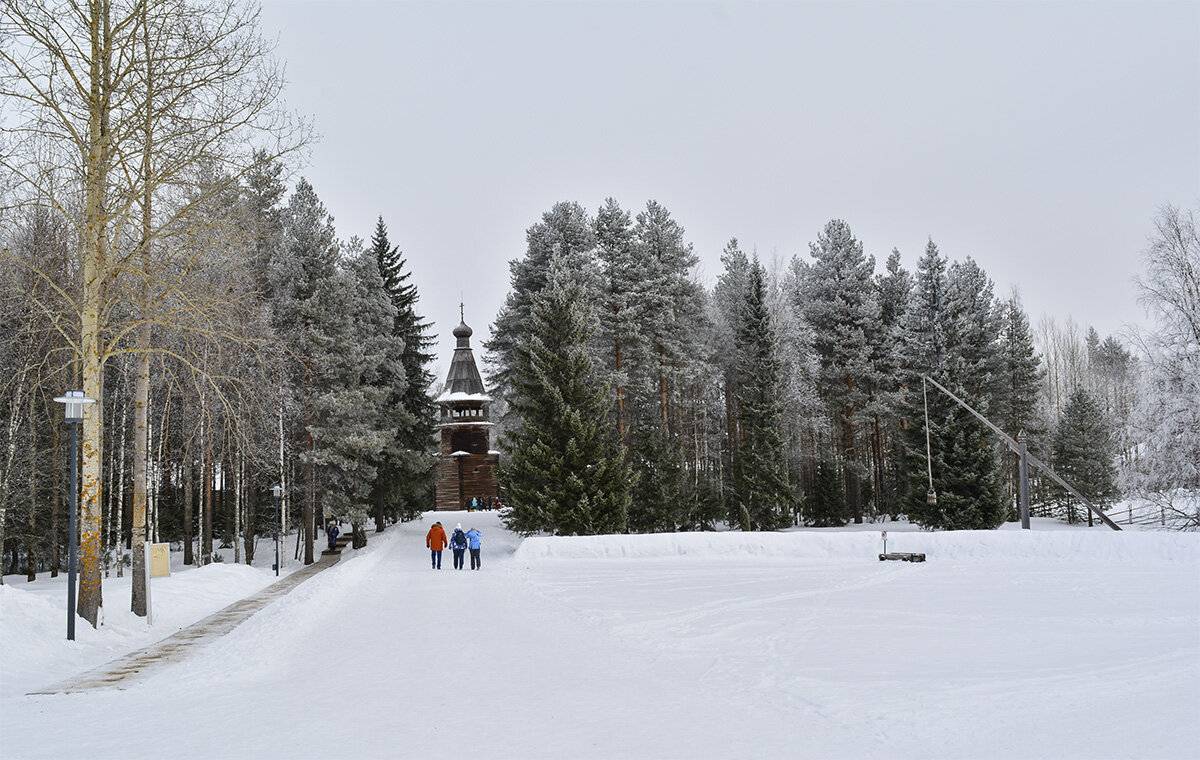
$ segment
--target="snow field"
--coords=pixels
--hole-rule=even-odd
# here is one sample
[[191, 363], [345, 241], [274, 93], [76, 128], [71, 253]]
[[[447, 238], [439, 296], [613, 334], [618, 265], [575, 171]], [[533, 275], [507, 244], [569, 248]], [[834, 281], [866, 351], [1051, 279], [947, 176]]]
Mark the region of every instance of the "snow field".
[[[463, 754], [489, 758], [978, 757], [1194, 758], [1200, 754], [1193, 718], [1200, 709], [1200, 535], [1093, 531], [889, 533], [888, 550], [927, 552], [926, 564], [878, 562], [879, 531], [811, 531], [526, 539], [503, 532], [494, 513], [442, 513], [387, 531], [218, 640], [120, 690], [30, 698], [9, 682], [11, 641], [61, 637], [62, 614], [40, 621], [6, 598], [18, 589], [0, 595], [0, 757], [22, 759], [85, 752], [94, 758], [125, 757], [142, 733], [178, 757], [245, 756], [396, 758]], [[441, 572], [431, 571], [423, 536], [432, 520], [483, 529], [483, 571], [453, 571], [446, 551]], [[28, 644], [26, 655], [60, 673], [73, 667], [57, 646]], [[155, 587], [157, 609], [190, 603], [164, 583]], [[106, 628], [90, 634], [120, 650], [129, 643]], [[185, 574], [201, 580], [218, 565]], [[230, 582], [212, 573], [206, 586]]]

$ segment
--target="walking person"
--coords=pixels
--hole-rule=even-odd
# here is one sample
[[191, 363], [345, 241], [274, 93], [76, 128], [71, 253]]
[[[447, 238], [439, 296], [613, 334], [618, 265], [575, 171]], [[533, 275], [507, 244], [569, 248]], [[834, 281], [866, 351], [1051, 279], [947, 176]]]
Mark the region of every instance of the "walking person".
[[427, 546], [431, 551], [431, 561], [432, 569], [440, 570], [441, 564], [442, 553], [447, 543], [447, 539], [445, 531], [440, 522], [435, 522], [427, 534]]
[[328, 550], [332, 552], [337, 550], [337, 539], [340, 534], [340, 531], [336, 522], [330, 521], [327, 526]]
[[453, 563], [454, 569], [459, 570], [463, 569], [464, 561], [464, 555], [466, 551], [468, 543], [467, 539], [462, 529], [461, 522], [456, 527], [451, 536], [449, 544], [453, 554]]
[[469, 549], [471, 558], [471, 570], [479, 570], [481, 566], [480, 554], [481, 542], [481, 532], [473, 527], [466, 534]]

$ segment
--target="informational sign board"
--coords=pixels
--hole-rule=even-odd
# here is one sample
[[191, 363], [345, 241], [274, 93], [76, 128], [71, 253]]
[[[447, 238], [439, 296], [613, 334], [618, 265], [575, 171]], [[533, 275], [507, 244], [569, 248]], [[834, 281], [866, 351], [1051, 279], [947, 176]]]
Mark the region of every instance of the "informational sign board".
[[150, 545], [150, 577], [165, 577], [170, 575], [170, 552], [168, 543], [154, 543]]

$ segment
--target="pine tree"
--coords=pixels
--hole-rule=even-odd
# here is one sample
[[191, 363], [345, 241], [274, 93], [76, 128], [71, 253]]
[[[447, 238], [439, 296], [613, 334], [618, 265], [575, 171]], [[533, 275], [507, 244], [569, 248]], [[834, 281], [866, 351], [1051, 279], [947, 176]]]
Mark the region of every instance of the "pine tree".
[[547, 283], [531, 300], [526, 334], [513, 345], [510, 402], [520, 422], [503, 440], [509, 456], [497, 475], [506, 496], [505, 522], [509, 529], [524, 533], [544, 531], [564, 535], [586, 535], [624, 531], [630, 502], [630, 472], [618, 447], [607, 413], [611, 401], [605, 387], [600, 383], [587, 346], [595, 330], [594, 297], [575, 279], [575, 270], [567, 261], [553, 258]]
[[377, 531], [382, 531], [387, 521], [415, 519], [432, 501], [435, 463], [429, 451], [434, 432], [435, 409], [427, 391], [434, 379], [428, 368], [436, 356], [430, 351], [435, 339], [429, 335], [430, 324], [415, 312], [419, 296], [399, 247], [390, 245], [386, 225], [380, 216], [368, 252], [374, 257], [385, 290], [395, 311], [391, 335], [403, 344], [398, 362], [402, 377], [382, 376], [380, 382], [391, 390], [387, 405], [396, 410], [397, 434], [381, 452], [378, 473], [371, 494]]
[[[1053, 459], [1055, 471], [1091, 502], [1101, 508], [1113, 501], [1117, 495], [1112, 436], [1100, 405], [1094, 395], [1081, 386], [1073, 392], [1055, 430], [1053, 442]], [[1074, 504], [1068, 507], [1069, 521], [1074, 522]], [[1063, 493], [1061, 498], [1070, 499]]]
[[904, 322], [912, 295], [913, 276], [902, 267], [900, 252], [894, 248], [886, 261], [884, 274], [875, 276], [880, 306], [880, 328], [873, 348], [872, 359], [877, 384], [870, 402], [872, 417], [872, 458], [874, 462], [874, 486], [879, 510], [895, 516], [899, 513], [899, 501], [904, 489], [901, 483], [897, 438], [899, 433], [899, 421], [904, 400], [902, 368], [904, 364], [903, 344]]
[[780, 403], [780, 362], [778, 358], [778, 341], [771, 323], [763, 266], [755, 258], [751, 266], [742, 310], [738, 321], [737, 342], [740, 358], [737, 369], [738, 383], [738, 425], [740, 440], [733, 463], [732, 507], [753, 530], [771, 530], [790, 523], [796, 497], [787, 480], [785, 453], [786, 443], [782, 425], [783, 412]]
[[809, 249], [814, 261], [808, 266], [804, 289], [806, 317], [814, 332], [814, 348], [820, 363], [819, 390], [840, 435], [840, 457], [845, 478], [846, 497], [855, 522], [863, 521], [861, 478], [865, 471], [862, 454], [866, 437], [863, 432], [869, 413], [868, 406], [878, 382], [872, 358], [880, 323], [880, 309], [873, 281], [874, 259], [865, 255], [861, 242], [855, 239], [849, 226], [843, 220], [831, 220]]
[[630, 516], [631, 526], [659, 530], [674, 529], [678, 522], [683, 494], [650, 485], [648, 479], [660, 479], [676, 490], [684, 487], [684, 444], [679, 427], [683, 412], [684, 389], [694, 386], [693, 379], [701, 372], [698, 348], [704, 326], [705, 304], [703, 289], [691, 279], [691, 271], [698, 259], [684, 238], [684, 230], [665, 207], [651, 200], [638, 216], [632, 231], [632, 255], [637, 267], [627, 271], [631, 296], [628, 307], [637, 325], [636, 339], [626, 354], [626, 424], [630, 463], [642, 485]]
[[605, 357], [605, 363], [599, 366], [610, 366], [616, 399], [616, 421], [619, 436], [623, 446], [627, 443], [627, 387], [629, 380], [629, 359], [639, 352], [641, 339], [639, 328], [639, 292], [644, 280], [641, 270], [641, 259], [634, 253], [632, 222], [630, 214], [622, 209], [614, 199], [609, 198], [599, 210], [595, 220], [595, 229], [598, 257], [601, 263], [603, 288], [600, 310], [600, 339], [603, 345], [600, 355]]

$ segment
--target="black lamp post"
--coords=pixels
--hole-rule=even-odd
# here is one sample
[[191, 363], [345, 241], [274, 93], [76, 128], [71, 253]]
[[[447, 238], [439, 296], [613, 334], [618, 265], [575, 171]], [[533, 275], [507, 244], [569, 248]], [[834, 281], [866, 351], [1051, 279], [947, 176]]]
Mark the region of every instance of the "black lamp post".
[[95, 399], [87, 398], [82, 391], [67, 391], [65, 396], [53, 399], [65, 406], [64, 418], [71, 428], [69, 486], [70, 496], [67, 601], [67, 639], [73, 641], [75, 637], [76, 573], [78, 491], [77, 486], [78, 456], [78, 427], [83, 419], [83, 409], [86, 404], [94, 403]]
[[274, 498], [275, 518], [275, 562], [274, 569], [277, 577], [280, 572], [280, 550], [281, 514], [280, 503], [282, 488], [277, 483], [272, 489]]

